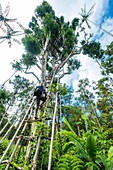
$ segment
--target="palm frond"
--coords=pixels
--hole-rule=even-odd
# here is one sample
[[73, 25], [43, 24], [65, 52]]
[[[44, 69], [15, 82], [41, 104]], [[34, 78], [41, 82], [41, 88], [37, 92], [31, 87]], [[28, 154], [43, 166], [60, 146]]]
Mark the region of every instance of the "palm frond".
[[91, 27], [86, 19], [86, 23], [89, 29], [90, 28], [91, 30]]
[[21, 45], [21, 42], [18, 40], [14, 38], [13, 37], [13, 41], [20, 45]]
[[86, 145], [86, 149], [90, 159], [94, 162], [96, 157], [97, 148], [96, 141], [93, 135], [89, 134], [88, 138], [87, 136]]
[[93, 11], [92, 11], [94, 8], [95, 4], [94, 4], [87, 13], [86, 8], [86, 4], [84, 4], [84, 10], [82, 7], [81, 12], [82, 13], [78, 13], [82, 16], [82, 21], [80, 25], [81, 26], [85, 21], [88, 27], [88, 28], [92, 28], [91, 27], [88, 22], [89, 17], [92, 15]]
[[68, 127], [71, 131], [72, 133], [76, 135], [76, 134], [73, 130], [71, 126], [65, 117], [64, 118], [64, 122]]
[[5, 10], [3, 14], [5, 18], [6, 17], [7, 17], [9, 13], [10, 9], [10, 6], [8, 2], [8, 5], [7, 5]]
[[65, 123], [71, 131], [73, 133], [68, 133], [68, 135], [71, 139], [74, 144], [78, 150], [80, 154], [80, 156], [86, 158], [84, 159], [88, 160], [88, 158], [87, 154], [82, 146], [78, 140], [77, 142], [77, 135], [76, 134], [73, 130], [71, 126], [65, 117], [64, 120]]
[[0, 36], [0, 39], [7, 39], [8, 36]]
[[113, 147], [112, 145], [108, 151], [108, 163], [110, 167], [111, 170], [113, 167]]
[[81, 157], [88, 161], [88, 156], [85, 150], [81, 144], [80, 142], [75, 139], [73, 139], [74, 144], [78, 150], [78, 151], [80, 155], [80, 157]]
[[2, 26], [1, 29], [4, 33], [8, 33], [7, 32]]
[[25, 29], [20, 22], [16, 22], [20, 27], [21, 29], [25, 31]]
[[5, 27], [6, 25], [7, 31], [8, 32], [12, 32], [13, 30], [9, 24], [5, 22], [4, 23]]
[[69, 150], [67, 149], [70, 149], [73, 145], [74, 147], [74, 143], [73, 142], [69, 142], [65, 144], [64, 144], [62, 149], [64, 154], [65, 153]]
[[0, 3], [0, 16], [4, 15], [2, 13], [2, 8]]
[[88, 15], [92, 14], [94, 8], [96, 4], [93, 4], [93, 5], [87, 13]]
[[3, 42], [7, 39], [5, 39], [1, 41], [0, 42], [1, 43]]
[[107, 157], [104, 155], [100, 155], [99, 157], [101, 161], [105, 168], [105, 170], [109, 170], [109, 167]]
[[86, 4], [85, 2], [83, 12], [85, 16], [86, 13]]

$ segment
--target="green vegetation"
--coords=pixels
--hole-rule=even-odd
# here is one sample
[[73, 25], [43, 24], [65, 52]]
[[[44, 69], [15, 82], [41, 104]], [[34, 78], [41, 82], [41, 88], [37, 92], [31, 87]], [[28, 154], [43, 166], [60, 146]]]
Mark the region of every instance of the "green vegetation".
[[[34, 82], [30, 83], [29, 80], [17, 74], [14, 79], [8, 82], [13, 86], [13, 92], [8, 92], [5, 88], [0, 90], [0, 117], [2, 121], [0, 125], [0, 156], [1, 160], [0, 169], [3, 170], [6, 168], [12, 170], [17, 170], [22, 168], [25, 170], [36, 170], [34, 169], [48, 170], [48, 163], [50, 155], [50, 147], [52, 146], [51, 170], [113, 170], [113, 82], [112, 78], [113, 69], [112, 65], [113, 55], [113, 42], [103, 50], [99, 42], [90, 41], [90, 36], [86, 37], [87, 41], [83, 39], [82, 42], [79, 36], [81, 33], [85, 34], [85, 31], [80, 23], [78, 18], [74, 18], [70, 24], [70, 22], [66, 22], [63, 16], [58, 18], [50, 5], [45, 0], [41, 5], [36, 8], [28, 29], [25, 29], [25, 36], [22, 40], [25, 50], [25, 54], [23, 54], [21, 59], [12, 64], [14, 70], [33, 75], [37, 79], [38, 83], [43, 82], [47, 89], [48, 95], [49, 96], [46, 103], [40, 110], [38, 120], [34, 121], [34, 108], [32, 102]], [[91, 82], [86, 78], [79, 81], [78, 89], [74, 95], [73, 89], [65, 84], [60, 83], [61, 78], [68, 74], [70, 74], [81, 66], [81, 62], [75, 57], [81, 53], [87, 55], [96, 61], [99, 65], [104, 77], [96, 82], [89, 83]], [[8, 106], [12, 106], [16, 110], [14, 114], [9, 112]], [[55, 114], [55, 128], [52, 130], [53, 124], [52, 119]], [[38, 72], [32, 72], [30, 68], [37, 68]], [[81, 44], [80, 48], [76, 48], [80, 41]], [[80, 26], [83, 31], [78, 32]], [[54, 131], [53, 142], [52, 139], [52, 135]], [[86, 23], [87, 18], [85, 18]]]

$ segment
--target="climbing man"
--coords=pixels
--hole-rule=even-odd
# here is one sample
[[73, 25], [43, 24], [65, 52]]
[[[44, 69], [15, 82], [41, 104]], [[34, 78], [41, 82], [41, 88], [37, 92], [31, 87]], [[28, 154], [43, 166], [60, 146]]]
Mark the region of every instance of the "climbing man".
[[47, 98], [47, 94], [44, 88], [43, 82], [40, 86], [36, 86], [35, 90], [34, 91], [34, 96], [36, 96], [36, 108], [35, 115], [35, 119], [37, 119], [37, 114], [39, 106], [41, 107], [45, 102]]

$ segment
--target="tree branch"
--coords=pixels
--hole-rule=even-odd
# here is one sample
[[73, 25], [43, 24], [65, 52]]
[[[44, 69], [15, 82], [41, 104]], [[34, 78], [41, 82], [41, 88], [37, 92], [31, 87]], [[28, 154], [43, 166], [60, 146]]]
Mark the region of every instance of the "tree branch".
[[80, 54], [80, 52], [74, 51], [76, 52], [71, 52], [63, 62], [58, 65], [58, 69], [59, 67], [61, 69], [69, 59], [69, 58], [73, 56], [73, 55]]
[[66, 75], [70, 73], [68, 72], [64, 72], [59, 78], [60, 80], [63, 76], [64, 78], [64, 75]]
[[3, 83], [1, 87], [3, 88], [6, 83], [16, 74], [17, 70]]
[[35, 63], [35, 65], [39, 68], [37, 69], [41, 70], [41, 66], [40, 68], [39, 64]]
[[27, 72], [27, 70], [23, 72], [26, 74], [32, 74], [34, 77], [35, 75], [35, 77], [38, 81], [40, 84], [40, 81], [38, 77], [32, 72]]

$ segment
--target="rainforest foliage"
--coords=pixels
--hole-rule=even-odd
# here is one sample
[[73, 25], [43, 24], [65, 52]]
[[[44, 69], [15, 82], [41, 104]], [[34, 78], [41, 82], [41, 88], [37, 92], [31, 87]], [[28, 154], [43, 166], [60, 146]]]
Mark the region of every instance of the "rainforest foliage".
[[[33, 160], [36, 149], [37, 142], [40, 136], [40, 147], [36, 163], [37, 165], [37, 169], [46, 170], [48, 169], [48, 165], [50, 145], [52, 130], [52, 120], [54, 112], [56, 93], [58, 96], [58, 101], [55, 124], [52, 154], [51, 170], [113, 170], [113, 78], [113, 41], [103, 50], [100, 43], [93, 40], [90, 35], [86, 36], [84, 28], [76, 16], [71, 22], [65, 22], [64, 16], [57, 17], [52, 7], [45, 0], [41, 5], [36, 7], [34, 14], [29, 24], [29, 28], [25, 29], [25, 36], [22, 40], [25, 50], [25, 54], [23, 54], [21, 59], [12, 64], [13, 69], [34, 76], [39, 83], [44, 82], [50, 97], [48, 98], [47, 105], [42, 108], [40, 112], [40, 120], [34, 123], [30, 122], [25, 131], [20, 128], [13, 143], [5, 156], [4, 161], [0, 166], [0, 169], [5, 169], [7, 161], [13, 152], [21, 130], [22, 130], [21, 139], [10, 165], [10, 169], [13, 170], [24, 168], [24, 170], [31, 170], [33, 165]], [[24, 77], [17, 75], [8, 82], [12, 85], [13, 91], [11, 92], [2, 87], [0, 90], [0, 116], [1, 120], [0, 129], [0, 156], [1, 158], [22, 121], [26, 113], [26, 109], [27, 105], [30, 105], [31, 100], [30, 99], [33, 95], [33, 90], [35, 83], [30, 81]], [[81, 65], [80, 61], [77, 60], [77, 55], [81, 54], [81, 53], [93, 59], [100, 67], [103, 77], [96, 82], [92, 82], [86, 78], [79, 81], [77, 90], [60, 82], [65, 75], [70, 74], [78, 69]], [[81, 40], [80, 34], [84, 34], [85, 38]], [[36, 68], [37, 72], [30, 71], [32, 68]], [[26, 153], [30, 147], [30, 155]], [[32, 136], [33, 132], [34, 134], [33, 138], [26, 138]], [[46, 83], [49, 77], [49, 85]], [[78, 43], [81, 46], [78, 48]]]

